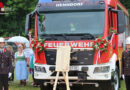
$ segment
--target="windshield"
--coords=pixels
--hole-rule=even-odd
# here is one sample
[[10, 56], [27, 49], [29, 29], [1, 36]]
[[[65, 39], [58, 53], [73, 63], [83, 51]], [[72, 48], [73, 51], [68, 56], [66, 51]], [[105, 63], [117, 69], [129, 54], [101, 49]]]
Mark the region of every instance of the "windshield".
[[[94, 34], [103, 35], [104, 29], [104, 20], [105, 18], [104, 11], [96, 11], [92, 12], [66, 12], [62, 13], [64, 12], [56, 13], [45, 13], [42, 15], [38, 17], [38, 34], [42, 35], [47, 34], [83, 34], [88, 33], [94, 35]], [[42, 16], [42, 21], [41, 19]]]

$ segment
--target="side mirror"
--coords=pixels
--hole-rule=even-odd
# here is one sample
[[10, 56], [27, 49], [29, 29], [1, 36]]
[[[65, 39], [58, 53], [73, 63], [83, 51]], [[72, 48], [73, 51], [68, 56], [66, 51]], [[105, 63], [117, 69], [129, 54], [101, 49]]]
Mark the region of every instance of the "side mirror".
[[29, 32], [30, 27], [31, 29], [31, 14], [27, 14], [29, 15], [26, 15], [26, 19], [25, 28], [25, 34], [27, 35]]
[[126, 27], [124, 26], [126, 26], [125, 15], [120, 9], [118, 12], [118, 34], [123, 33], [124, 32]]

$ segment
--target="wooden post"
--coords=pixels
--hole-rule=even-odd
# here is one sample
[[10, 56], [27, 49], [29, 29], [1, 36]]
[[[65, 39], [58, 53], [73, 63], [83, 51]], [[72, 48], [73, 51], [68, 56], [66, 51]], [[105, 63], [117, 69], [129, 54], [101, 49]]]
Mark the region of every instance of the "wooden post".
[[58, 70], [56, 77], [54, 86], [53, 90], [56, 90], [58, 80], [59, 76], [59, 72], [60, 73]]
[[67, 90], [70, 90], [69, 83], [68, 72], [66, 72], [66, 86]]

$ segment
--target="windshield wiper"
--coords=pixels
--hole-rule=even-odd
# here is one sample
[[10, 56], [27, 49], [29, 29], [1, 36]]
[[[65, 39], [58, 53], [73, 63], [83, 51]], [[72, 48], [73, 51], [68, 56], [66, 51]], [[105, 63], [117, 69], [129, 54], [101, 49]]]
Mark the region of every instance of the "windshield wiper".
[[69, 39], [66, 34], [61, 34], [67, 42], [68, 40], [69, 42]]
[[75, 33], [77, 34], [63, 34], [64, 37], [68, 40], [69, 40], [66, 36], [66, 35], [69, 36], [78, 36], [76, 37], [80, 36], [81, 38], [79, 39], [84, 40], [90, 40], [95, 39], [95, 36], [89, 33], [79, 33], [81, 34]]
[[46, 40], [57, 40], [56, 36], [53, 34], [45, 34], [41, 36], [46, 36], [44, 37], [45, 39]]
[[87, 39], [91, 40], [96, 38], [91, 34], [89, 33], [87, 33], [83, 34], [83, 36], [81, 38], [82, 40]]

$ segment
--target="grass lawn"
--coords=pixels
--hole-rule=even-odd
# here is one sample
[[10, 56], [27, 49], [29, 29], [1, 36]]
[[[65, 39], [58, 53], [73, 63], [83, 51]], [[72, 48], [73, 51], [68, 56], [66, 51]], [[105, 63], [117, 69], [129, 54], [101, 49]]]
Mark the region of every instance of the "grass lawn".
[[[29, 83], [28, 81], [27, 86], [18, 86], [19, 83], [20, 82], [15, 79], [14, 82], [10, 82], [9, 84], [10, 84], [9, 88], [11, 88], [8, 90], [40, 90], [40, 88], [31, 86], [32, 81], [31, 74], [29, 77]], [[127, 90], [125, 88], [125, 84], [123, 80], [121, 82], [121, 86], [120, 90]]]
[[125, 84], [123, 79], [121, 82], [121, 85], [120, 90], [126, 90]]
[[9, 90], [40, 90], [40, 88], [31, 86], [32, 80], [31, 74], [29, 77], [29, 83], [28, 81], [26, 86], [19, 86], [19, 82], [20, 81], [16, 80], [16, 77], [15, 80], [13, 82], [9, 82]]
[[[29, 75], [29, 81], [28, 81], [26, 86], [19, 86], [19, 81], [15, 79], [17, 78], [15, 77], [14, 76], [14, 81], [13, 82], [9, 82], [9, 90], [40, 90], [40, 88], [38, 87], [34, 87], [30, 84], [32, 84], [32, 77], [33, 76]], [[124, 80], [121, 80], [121, 88], [118, 90], [126, 90]], [[16, 72], [15, 71], [15, 73], [16, 73]], [[16, 75], [15, 74], [15, 76], [16, 76]], [[87, 90], [88, 90], [88, 89], [87, 88]]]

